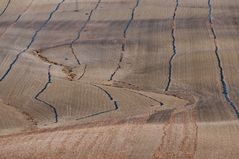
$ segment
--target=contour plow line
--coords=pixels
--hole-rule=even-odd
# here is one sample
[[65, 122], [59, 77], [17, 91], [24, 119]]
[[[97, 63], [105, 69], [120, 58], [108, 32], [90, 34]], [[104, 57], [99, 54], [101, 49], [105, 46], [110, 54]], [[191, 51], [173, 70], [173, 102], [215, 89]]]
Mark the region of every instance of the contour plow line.
[[173, 19], [172, 29], [171, 33], [172, 39], [172, 45], [173, 53], [169, 60], [169, 64], [168, 77], [168, 81], [166, 86], [165, 91], [168, 91], [171, 84], [172, 76], [173, 63], [174, 57], [175, 57], [177, 53], [176, 42], [176, 37], [175, 39], [176, 35], [175, 36], [176, 28], [176, 15], [178, 8], [179, 4], [179, 0], [176, 0], [176, 5], [174, 10]]
[[39, 50], [39, 53], [43, 51], [50, 50], [48, 49], [58, 48], [64, 46], [69, 46], [70, 49], [72, 54], [77, 62], [78, 65], [81, 65], [80, 61], [76, 54], [74, 50], [74, 47], [73, 47], [76, 42], [80, 39], [82, 33], [85, 29], [90, 21], [92, 16], [99, 6], [101, 2], [101, 0], [98, 0], [98, 1], [93, 9], [91, 10], [89, 15], [87, 19], [84, 23], [83, 25], [77, 33], [77, 36], [69, 42], [65, 43], [52, 46], [44, 48]]
[[45, 101], [40, 99], [39, 97], [43, 92], [44, 94], [44, 92], [52, 82], [52, 77], [51, 79], [52, 75], [51, 77], [51, 71], [50, 73], [52, 65], [49, 65], [48, 70], [48, 80], [45, 84], [43, 88], [38, 92], [34, 98], [38, 101], [45, 104], [46, 105], [51, 109], [52, 109], [53, 113], [54, 113], [55, 123], [59, 122], [58, 121], [58, 114], [56, 108], [50, 104]]
[[119, 109], [119, 105], [118, 103], [108, 91], [103, 88], [99, 86], [94, 84], [93, 86], [96, 87], [102, 91], [107, 95], [109, 100], [113, 103], [113, 108], [108, 110], [103, 111], [92, 114], [76, 119], [76, 120], [80, 120], [95, 116], [110, 112], [115, 111]]
[[15, 21], [11, 24], [9, 25], [11, 26], [9, 26], [4, 30], [0, 36], [0, 38], [13, 26], [21, 19], [22, 15], [24, 15], [28, 10], [31, 6], [33, 1], [34, 0], [32, 0], [22, 13], [18, 15], [18, 16]]
[[210, 24], [211, 33], [212, 33], [214, 39], [215, 53], [218, 65], [219, 72], [220, 78], [221, 83], [224, 97], [227, 102], [231, 107], [235, 113], [236, 116], [239, 120], [239, 112], [238, 108], [231, 98], [230, 99], [229, 90], [227, 83], [225, 79], [224, 72], [221, 60], [219, 53], [219, 48], [217, 40], [216, 32], [214, 28], [213, 17], [212, 13], [213, 9], [212, 4], [212, 0], [208, 0], [208, 5], [209, 11], [208, 16], [208, 20]]
[[125, 49], [126, 45], [127, 35], [128, 30], [131, 24], [134, 19], [135, 12], [140, 3], [140, 0], [136, 0], [136, 3], [132, 10], [130, 19], [128, 21], [124, 29], [123, 34], [123, 39], [122, 48], [119, 61], [118, 62], [117, 66], [113, 73], [111, 74], [109, 80], [107, 81], [112, 81], [114, 77], [118, 71], [121, 67], [121, 64], [123, 60], [124, 56]]
[[11, 0], [8, 0], [8, 1], [5, 7], [1, 13], [0, 12], [0, 16], [1, 16], [5, 13], [11, 2]]
[[27, 46], [22, 51], [18, 52], [16, 56], [9, 66], [8, 67], [7, 69], [0, 79], [0, 82], [4, 80], [7, 76], [17, 61], [23, 53], [27, 53], [26, 52], [31, 46], [35, 40], [38, 34], [49, 22], [54, 14], [64, 2], [66, 0], [61, 0], [56, 6], [53, 10], [52, 13], [51, 11], [48, 17], [44, 22], [34, 33], [31, 39], [31, 40]]

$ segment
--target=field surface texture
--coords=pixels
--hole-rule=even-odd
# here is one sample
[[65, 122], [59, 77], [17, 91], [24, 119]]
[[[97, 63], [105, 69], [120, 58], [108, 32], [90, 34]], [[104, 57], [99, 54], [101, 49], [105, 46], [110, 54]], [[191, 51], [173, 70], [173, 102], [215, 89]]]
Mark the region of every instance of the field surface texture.
[[239, 18], [239, 0], [234, 0], [0, 0], [0, 159], [239, 159]]

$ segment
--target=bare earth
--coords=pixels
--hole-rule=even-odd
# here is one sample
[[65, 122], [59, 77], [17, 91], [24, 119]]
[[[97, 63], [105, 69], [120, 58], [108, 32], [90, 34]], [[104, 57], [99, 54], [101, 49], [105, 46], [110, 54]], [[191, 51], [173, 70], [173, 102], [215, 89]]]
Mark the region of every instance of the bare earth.
[[93, 0], [0, 0], [0, 159], [239, 159], [239, 153], [239, 23], [239, 0]]

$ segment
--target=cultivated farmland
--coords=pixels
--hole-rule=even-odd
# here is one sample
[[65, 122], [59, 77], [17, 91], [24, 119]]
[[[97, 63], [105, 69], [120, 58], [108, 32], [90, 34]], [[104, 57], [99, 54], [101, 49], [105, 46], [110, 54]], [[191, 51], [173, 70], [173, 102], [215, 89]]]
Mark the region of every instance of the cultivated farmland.
[[0, 0], [0, 159], [46, 159], [66, 159], [198, 159], [237, 159], [239, 155], [239, 47], [239, 0], [233, 0], [228, 1], [222, 0], [21, 0]]

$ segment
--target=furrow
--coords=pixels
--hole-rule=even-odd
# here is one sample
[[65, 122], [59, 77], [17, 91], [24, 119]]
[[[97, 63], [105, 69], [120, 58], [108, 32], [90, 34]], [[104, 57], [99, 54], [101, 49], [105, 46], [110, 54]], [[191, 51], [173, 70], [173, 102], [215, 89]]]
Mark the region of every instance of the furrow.
[[233, 101], [230, 97], [229, 95], [229, 91], [226, 80], [225, 79], [224, 72], [221, 60], [219, 53], [219, 47], [217, 43], [217, 36], [214, 27], [212, 11], [213, 11], [212, 1], [210, 0], [208, 0], [208, 18], [210, 25], [210, 29], [212, 33], [214, 39], [215, 53], [217, 61], [220, 77], [220, 79], [222, 87], [224, 97], [230, 106], [231, 106], [237, 117], [238, 119], [239, 117], [239, 112], [237, 107]]
[[84, 31], [84, 30], [87, 26], [87, 25], [90, 21], [93, 14], [97, 9], [101, 2], [101, 0], [99, 0], [94, 8], [91, 10], [89, 15], [87, 19], [83, 25], [80, 29], [78, 33], [77, 34], [76, 38], [71, 41], [69, 45], [70, 45], [71, 52], [79, 65], [80, 65], [80, 61], [75, 53], [74, 48], [73, 46], [76, 41], [80, 39], [82, 31]]
[[139, 92], [131, 91], [133, 90], [127, 90], [129, 91], [144, 97], [156, 102], [160, 104], [160, 106], [163, 106], [164, 105], [163, 102], [161, 102], [158, 100], [149, 96]]
[[82, 74], [78, 79], [78, 80], [82, 79], [86, 72], [87, 66], [86, 64], [85, 66]]
[[121, 53], [120, 58], [118, 62], [117, 66], [113, 73], [111, 74], [109, 80], [107, 81], [112, 81], [113, 79], [113, 78], [119, 70], [121, 68], [121, 64], [123, 60], [124, 56], [124, 53], [122, 52], [125, 52], [126, 42], [128, 30], [131, 24], [134, 19], [135, 12], [140, 3], [140, 0], [136, 0], [136, 3], [132, 10], [130, 19], [128, 21], [124, 29], [123, 34], [123, 40]]
[[16, 19], [10, 26], [8, 26], [0, 36], [1, 38], [8, 30], [9, 29], [19, 21], [23, 14], [25, 14], [25, 12], [29, 9], [32, 4], [33, 0], [30, 2], [30, 3], [25, 9]]
[[176, 5], [174, 10], [173, 19], [172, 29], [171, 33], [172, 39], [172, 45], [173, 53], [169, 60], [169, 64], [168, 77], [168, 81], [166, 86], [165, 91], [168, 91], [171, 84], [172, 76], [173, 63], [174, 57], [175, 57], [177, 53], [176, 42], [175, 34], [176, 30], [176, 15], [178, 8], [179, 4], [179, 0], [176, 0]]
[[50, 73], [52, 65], [49, 65], [48, 70], [48, 80], [47, 82], [42, 89], [38, 92], [34, 98], [38, 101], [42, 103], [43, 103], [49, 107], [53, 110], [55, 119], [55, 123], [59, 122], [58, 121], [58, 116], [56, 108], [50, 104], [45, 101], [40, 99], [39, 97], [43, 92], [44, 94], [44, 92], [52, 82], [51, 75], [51, 71]]
[[26, 52], [31, 46], [35, 40], [38, 34], [49, 22], [54, 14], [64, 2], [66, 0], [61, 0], [56, 6], [52, 12], [51, 11], [48, 17], [45, 21], [34, 33], [31, 39], [31, 40], [27, 46], [23, 50], [18, 53], [17, 54], [13, 61], [11, 63], [8, 68], [0, 79], [0, 82], [6, 78], [6, 77], [9, 73], [14, 65], [22, 54]]
[[0, 12], [0, 16], [1, 16], [5, 13], [11, 2], [11, 0], [8, 0], [8, 1], [5, 7], [1, 13]]
[[113, 104], [114, 108], [107, 110], [99, 112], [85, 116], [77, 119], [75, 120], [79, 120], [95, 116], [106, 113], [120, 109], [119, 108], [119, 106], [116, 100], [114, 100], [114, 99], [110, 93], [106, 90], [103, 88], [99, 86], [94, 84], [93, 86], [97, 87], [99, 89], [105, 93], [108, 97], [109, 99]]

